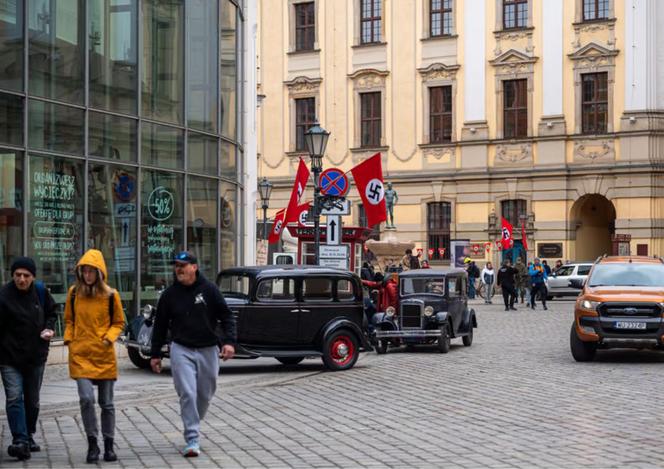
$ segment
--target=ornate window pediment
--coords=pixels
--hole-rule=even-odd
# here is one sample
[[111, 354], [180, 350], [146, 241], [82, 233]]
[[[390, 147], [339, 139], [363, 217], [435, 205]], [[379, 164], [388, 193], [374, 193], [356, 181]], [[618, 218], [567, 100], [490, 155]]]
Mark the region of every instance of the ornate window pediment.
[[355, 83], [355, 88], [384, 88], [385, 84], [385, 78], [389, 75], [389, 71], [383, 71], [375, 69], [361, 69], [347, 76]]
[[496, 73], [500, 75], [516, 74], [521, 73], [533, 73], [533, 64], [538, 61], [538, 57], [530, 56], [514, 49], [510, 49], [489, 62], [493, 66], [497, 69]]
[[322, 83], [322, 78], [311, 78], [303, 76], [299, 76], [291, 80], [283, 82], [289, 89], [291, 93], [307, 92], [316, 91], [320, 86], [321, 81]]
[[619, 51], [606, 48], [596, 43], [589, 43], [576, 51], [567, 55], [571, 60], [578, 61], [594, 62], [597, 61], [612, 62], [614, 57], [618, 55]]
[[440, 80], [452, 80], [456, 78], [456, 74], [460, 67], [459, 65], [448, 65], [441, 63], [434, 63], [426, 67], [417, 69], [422, 77], [423, 81]]

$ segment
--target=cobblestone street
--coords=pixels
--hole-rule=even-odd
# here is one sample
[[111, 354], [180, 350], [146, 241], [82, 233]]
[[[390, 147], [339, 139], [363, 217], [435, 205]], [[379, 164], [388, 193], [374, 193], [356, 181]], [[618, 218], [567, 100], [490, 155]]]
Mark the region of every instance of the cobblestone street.
[[[516, 312], [504, 312], [500, 305], [475, 304], [479, 324], [472, 347], [466, 348], [456, 339], [449, 354], [443, 356], [434, 349], [393, 350], [386, 355], [364, 354], [353, 370], [337, 373], [324, 372], [318, 360], [306, 360], [302, 366], [284, 370], [275, 360], [252, 371], [252, 361], [223, 366], [218, 394], [202, 427], [202, 457], [186, 460], [178, 454], [183, 442], [177, 401], [169, 376], [157, 376], [131, 369], [125, 373], [132, 376], [131, 392], [123, 393], [124, 374], [118, 383], [116, 440], [119, 462], [103, 466], [140, 467], [528, 467], [662, 467], [664, 463], [664, 421], [659, 391], [664, 388], [664, 354], [647, 351], [601, 351], [596, 362], [579, 365], [571, 359], [568, 342], [573, 309], [571, 301], [552, 301], [549, 311], [520, 309]], [[44, 449], [25, 464], [13, 461], [5, 455], [10, 436], [3, 410], [1, 467], [85, 467], [85, 442], [76, 402], [54, 404], [44, 403], [38, 438]]]

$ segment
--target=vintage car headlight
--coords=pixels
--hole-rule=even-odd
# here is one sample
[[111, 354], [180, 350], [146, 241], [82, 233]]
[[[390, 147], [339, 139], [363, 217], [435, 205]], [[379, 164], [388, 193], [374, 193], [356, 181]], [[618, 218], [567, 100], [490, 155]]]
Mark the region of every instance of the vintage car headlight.
[[154, 307], [152, 305], [148, 304], [143, 307], [142, 312], [143, 317], [147, 320], [148, 319], [151, 317]]
[[390, 306], [386, 309], [386, 313], [388, 317], [392, 317], [394, 316], [396, 311], [394, 307]]
[[595, 311], [600, 302], [589, 300], [583, 300], [580, 305], [582, 309], [593, 311]]
[[432, 306], [426, 306], [424, 309], [424, 315], [428, 317], [432, 316], [434, 312], [434, 310]]

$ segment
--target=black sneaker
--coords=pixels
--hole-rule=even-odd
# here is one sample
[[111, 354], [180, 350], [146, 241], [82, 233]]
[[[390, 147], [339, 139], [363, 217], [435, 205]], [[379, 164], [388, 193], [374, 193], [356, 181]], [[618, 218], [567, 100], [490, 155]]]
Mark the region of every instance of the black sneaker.
[[507, 307], [505, 307], [505, 311], [509, 311], [509, 308]]
[[37, 444], [32, 436], [30, 436], [28, 442], [30, 452], [40, 452], [41, 449], [39, 445]]
[[31, 458], [30, 450], [28, 444], [24, 443], [19, 443], [17, 444], [13, 444], [8, 447], [8, 452], [9, 456], [16, 458], [20, 461], [23, 460], [27, 460]]
[[515, 311], [517, 311], [517, 308], [516, 308], [512, 306], [511, 305], [510, 310]]
[[544, 310], [548, 310], [548, 308], [545, 304], [543, 307]]

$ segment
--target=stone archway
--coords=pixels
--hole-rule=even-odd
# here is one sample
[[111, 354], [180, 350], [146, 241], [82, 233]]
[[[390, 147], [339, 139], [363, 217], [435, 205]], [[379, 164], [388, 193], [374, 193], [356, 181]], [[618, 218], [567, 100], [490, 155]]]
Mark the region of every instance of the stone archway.
[[615, 231], [616, 210], [611, 201], [599, 194], [587, 194], [578, 199], [572, 207], [570, 215], [571, 226], [575, 231], [575, 261], [591, 261], [604, 254], [612, 254], [612, 244], [611, 237]]

